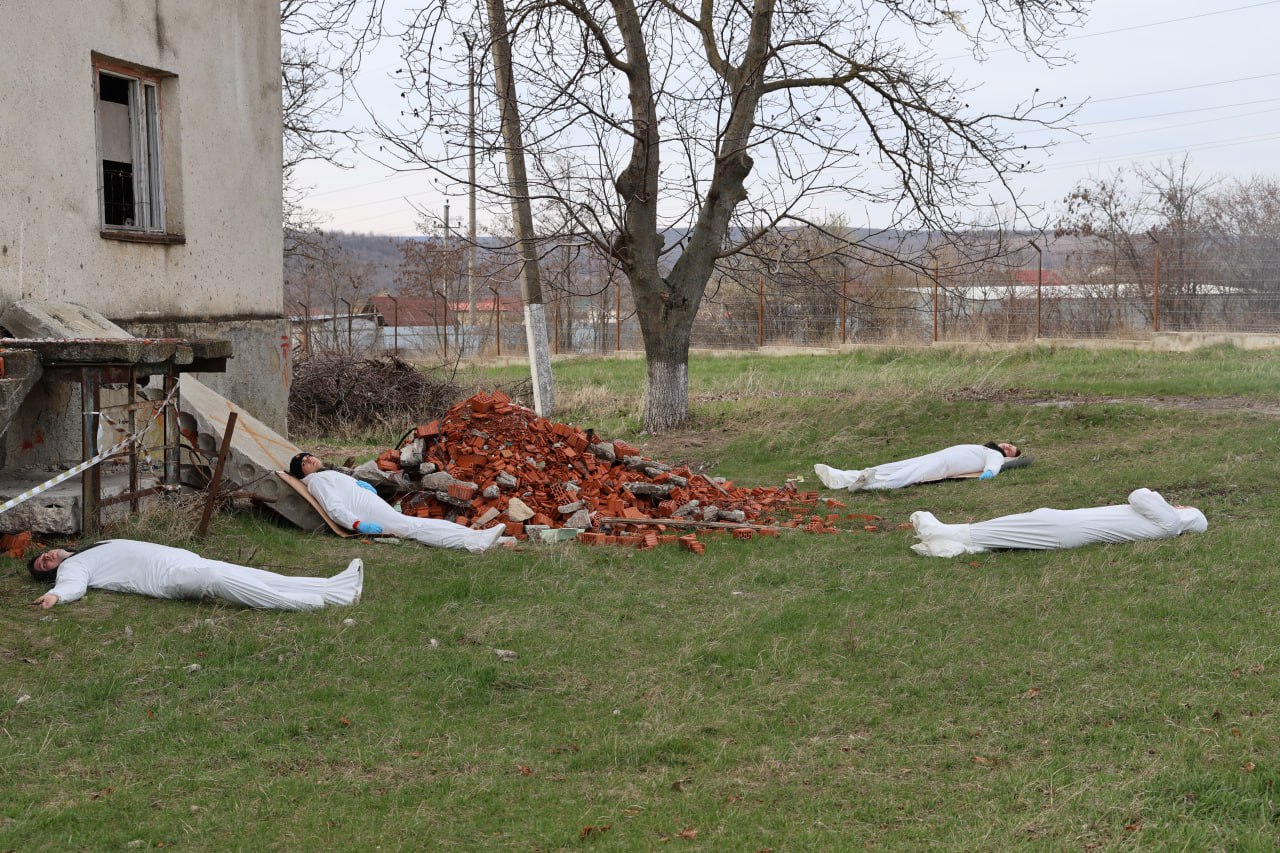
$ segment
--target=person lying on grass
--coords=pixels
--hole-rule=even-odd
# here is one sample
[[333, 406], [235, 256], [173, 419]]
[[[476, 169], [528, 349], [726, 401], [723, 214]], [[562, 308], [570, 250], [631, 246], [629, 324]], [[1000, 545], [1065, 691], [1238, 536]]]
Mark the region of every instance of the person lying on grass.
[[292, 458], [288, 472], [304, 483], [309, 492], [336, 523], [358, 533], [370, 535], [386, 534], [415, 540], [427, 546], [467, 550], [473, 553], [482, 553], [498, 542], [506, 530], [503, 523], [480, 531], [446, 520], [407, 516], [397, 511], [378, 496], [373, 486], [341, 472], [325, 469], [322, 461], [312, 454], [303, 451]]
[[89, 588], [140, 594], [163, 599], [219, 599], [256, 609], [308, 610], [329, 606], [358, 604], [362, 593], [363, 561], [354, 558], [343, 572], [329, 578], [295, 577], [209, 559], [183, 549], [134, 540], [111, 539], [77, 550], [51, 548], [28, 561], [29, 572], [37, 581], [54, 584], [54, 588], [31, 603], [43, 609], [80, 599]]
[[815, 464], [814, 470], [823, 485], [830, 489], [847, 489], [851, 491], [881, 489], [897, 489], [919, 483], [978, 474], [980, 479], [989, 479], [996, 476], [1008, 460], [1021, 456], [1021, 450], [1009, 442], [989, 442], [983, 445], [973, 444], [957, 445], [925, 455], [857, 470], [839, 470], [823, 464]]
[[1159, 493], [1146, 488], [1139, 488], [1130, 493], [1127, 504], [1067, 510], [1040, 508], [1030, 512], [1005, 516], [970, 524], [943, 524], [930, 512], [918, 511], [909, 516], [920, 542], [911, 546], [914, 551], [925, 556], [948, 557], [1000, 549], [1066, 549], [1094, 543], [1110, 543], [1172, 538], [1186, 532], [1205, 532], [1208, 522], [1200, 510], [1167, 502]]

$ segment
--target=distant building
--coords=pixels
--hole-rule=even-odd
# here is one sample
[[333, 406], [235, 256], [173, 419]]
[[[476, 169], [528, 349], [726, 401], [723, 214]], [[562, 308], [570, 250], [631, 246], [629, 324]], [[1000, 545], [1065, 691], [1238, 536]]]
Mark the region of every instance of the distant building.
[[380, 295], [369, 298], [361, 313], [374, 313], [382, 330], [382, 346], [388, 352], [430, 352], [456, 346], [460, 339], [467, 343], [466, 352], [475, 353], [483, 337], [481, 329], [490, 327], [496, 309], [503, 315], [500, 320], [505, 336], [521, 327], [523, 320], [523, 300], [517, 296], [488, 297], [476, 300], [476, 329], [468, 324], [469, 305], [467, 301], [446, 301], [438, 297], [395, 297]]

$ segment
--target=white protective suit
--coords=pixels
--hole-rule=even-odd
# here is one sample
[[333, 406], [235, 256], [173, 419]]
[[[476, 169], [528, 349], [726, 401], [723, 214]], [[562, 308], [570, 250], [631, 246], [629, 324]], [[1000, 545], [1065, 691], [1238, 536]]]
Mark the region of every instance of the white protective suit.
[[167, 599], [215, 598], [257, 609], [309, 610], [331, 605], [349, 605], [358, 603], [362, 592], [363, 566], [360, 559], [352, 560], [346, 570], [330, 578], [294, 577], [204, 558], [187, 550], [145, 542], [121, 539], [105, 541], [66, 558], [58, 567], [53, 593], [59, 604], [78, 600], [90, 588], [138, 594]]
[[822, 464], [816, 464], [813, 469], [821, 481], [828, 489], [846, 489], [853, 491], [864, 489], [898, 489], [918, 483], [939, 480], [969, 474], [990, 472], [993, 476], [999, 473], [1006, 458], [1002, 452], [977, 444], [955, 445], [926, 455], [857, 470], [838, 470]]
[[415, 540], [429, 546], [467, 550], [473, 553], [481, 553], [496, 543], [506, 530], [502, 524], [483, 530], [476, 530], [445, 520], [407, 516], [397, 511], [373, 492], [361, 487], [356, 479], [339, 471], [321, 470], [304, 477], [303, 481], [310, 493], [339, 525], [355, 531], [357, 522], [378, 524], [386, 534]]
[[1112, 543], [1176, 537], [1184, 532], [1205, 532], [1208, 521], [1199, 509], [1172, 506], [1157, 492], [1141, 487], [1130, 493], [1128, 504], [1068, 510], [1042, 508], [1026, 513], [1005, 516], [970, 524], [942, 524], [930, 512], [918, 511], [909, 516], [920, 542], [911, 546], [913, 550], [925, 556], [950, 557], [999, 549], [1061, 549], [1102, 542]]

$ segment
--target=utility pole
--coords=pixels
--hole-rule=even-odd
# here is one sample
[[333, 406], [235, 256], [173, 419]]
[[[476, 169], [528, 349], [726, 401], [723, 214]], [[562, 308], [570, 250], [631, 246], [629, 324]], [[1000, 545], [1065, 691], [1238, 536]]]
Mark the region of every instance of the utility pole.
[[468, 232], [467, 281], [468, 304], [467, 327], [474, 329], [477, 322], [476, 292], [477, 288], [477, 224], [476, 151], [476, 99], [474, 48], [474, 35], [467, 32], [464, 36], [468, 51], [468, 80], [469, 94], [468, 139], [469, 150], [468, 159], [468, 197], [469, 209]]
[[448, 297], [453, 288], [450, 287], [455, 271], [450, 252], [450, 205], [446, 197], [443, 208], [443, 261], [441, 268], [443, 272], [441, 284], [443, 288], [445, 311], [443, 326], [445, 344], [444, 348], [446, 360], [448, 348], [447, 344], [448, 330], [447, 322], [448, 312]]
[[500, 109], [507, 173], [507, 184], [511, 199], [513, 218], [521, 262], [521, 279], [527, 346], [530, 363], [535, 413], [547, 417], [554, 410], [554, 396], [544, 300], [540, 281], [537, 248], [527, 177], [520, 115], [514, 78], [511, 46], [504, 0], [486, 0], [497, 97]]

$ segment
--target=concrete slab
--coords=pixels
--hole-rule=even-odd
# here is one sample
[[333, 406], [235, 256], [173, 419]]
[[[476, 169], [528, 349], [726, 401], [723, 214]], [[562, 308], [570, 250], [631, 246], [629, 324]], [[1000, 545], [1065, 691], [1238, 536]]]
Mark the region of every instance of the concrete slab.
[[27, 299], [16, 301], [8, 305], [0, 315], [0, 324], [10, 332], [13, 337], [32, 339], [64, 339], [69, 338], [92, 339], [133, 339], [133, 335], [95, 311], [77, 303], [44, 301]]
[[288, 469], [290, 460], [301, 449], [250, 414], [187, 374], [180, 379], [180, 408], [183, 415], [183, 430], [190, 438], [190, 430], [197, 434], [197, 447], [208, 456], [198, 461], [211, 471], [222, 443], [230, 413], [237, 412], [237, 421], [228, 458], [223, 470], [224, 481], [265, 498], [272, 509], [289, 521], [306, 530], [317, 530], [325, 527], [325, 522], [310, 504], [280, 479], [274, 472]]
[[[30, 531], [38, 536], [74, 536], [80, 532], [82, 487], [80, 477], [74, 477], [0, 514], [0, 533], [13, 533]], [[29, 470], [3, 472], [0, 476], [0, 504], [55, 476], [57, 472]], [[102, 494], [105, 499], [128, 492], [128, 471], [103, 471]], [[124, 522], [130, 513], [129, 501], [102, 507], [101, 512], [104, 524]], [[140, 488], [155, 486], [157, 479], [144, 475], [140, 480]]]

